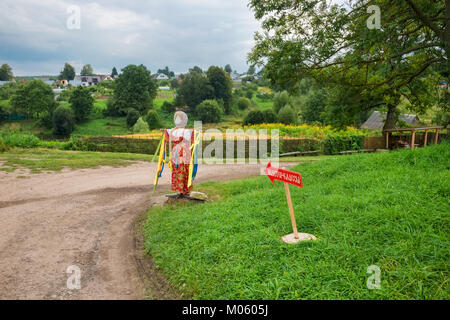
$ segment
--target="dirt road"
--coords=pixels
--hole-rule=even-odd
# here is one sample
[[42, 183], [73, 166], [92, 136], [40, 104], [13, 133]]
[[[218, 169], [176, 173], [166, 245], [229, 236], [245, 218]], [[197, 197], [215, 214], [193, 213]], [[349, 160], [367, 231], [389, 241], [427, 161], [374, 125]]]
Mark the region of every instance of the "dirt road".
[[[160, 194], [152, 196], [152, 183], [156, 165], [152, 163], [138, 163], [127, 167], [115, 168], [107, 167], [69, 171], [65, 170], [60, 173], [29, 174], [24, 178], [17, 178], [18, 174], [0, 172], [0, 299], [139, 299], [144, 297], [144, 286], [137, 270], [135, 258], [134, 221], [152, 204], [164, 201], [163, 193], [169, 191], [169, 174], [166, 170], [158, 189]], [[233, 180], [258, 175], [260, 170], [257, 166], [203, 165], [199, 171], [196, 182]], [[67, 289], [67, 281], [74, 273], [66, 273], [68, 266], [78, 267], [81, 273], [81, 289]]]

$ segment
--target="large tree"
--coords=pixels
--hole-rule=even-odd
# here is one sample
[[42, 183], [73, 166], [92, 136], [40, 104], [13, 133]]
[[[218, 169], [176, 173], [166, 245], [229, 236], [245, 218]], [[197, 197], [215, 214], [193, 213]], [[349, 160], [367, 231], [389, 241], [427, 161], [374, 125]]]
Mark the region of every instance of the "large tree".
[[12, 79], [13, 78], [13, 74], [12, 69], [8, 64], [2, 64], [0, 67], [0, 81], [8, 81]]
[[225, 72], [228, 72], [226, 73], [231, 74], [233, 70], [232, 69], [231, 65], [229, 64], [227, 64], [224, 68]]
[[25, 84], [21, 84], [11, 99], [11, 104], [17, 112], [23, 112], [32, 117], [39, 119], [41, 115], [50, 119], [51, 119], [52, 114], [58, 103], [54, 99], [54, 95], [51, 87], [40, 80], [32, 80]]
[[215, 66], [211, 66], [208, 70], [206, 74], [210, 85], [214, 88], [214, 96], [216, 100], [222, 99], [224, 103], [225, 111], [228, 115], [231, 111], [232, 89], [232, 82], [230, 77], [222, 68]]
[[[342, 102], [339, 112], [361, 112], [378, 107], [386, 108], [387, 114], [385, 129], [395, 126], [396, 109], [401, 97], [406, 98], [410, 103], [412, 108], [422, 111], [436, 102], [433, 93], [439, 79], [449, 77], [450, 39], [450, 1], [410, 0], [382, 0], [376, 1], [358, 0], [343, 4], [334, 4], [330, 1], [320, 0], [251, 0], [250, 5], [257, 19], [263, 20], [262, 25], [264, 32], [255, 34], [256, 44], [249, 56], [249, 61], [253, 63], [265, 64], [265, 73], [272, 83], [292, 89], [299, 80], [310, 77], [332, 86], [336, 92], [344, 92], [348, 99]], [[376, 23], [377, 8], [381, 9], [381, 22], [379, 29]]]
[[79, 122], [83, 121], [87, 119], [93, 107], [94, 99], [91, 95], [90, 90], [81, 86], [79, 86], [73, 90], [69, 99], [76, 121]]
[[111, 77], [116, 78], [114, 77], [118, 76], [118, 73], [116, 67], [113, 67], [111, 75]]
[[184, 79], [177, 91], [177, 97], [176, 102], [178, 106], [188, 106], [191, 111], [194, 112], [197, 105], [198, 105], [205, 100], [214, 98], [214, 88], [210, 84], [207, 77], [201, 73], [192, 69], [191, 72], [185, 75]]
[[116, 111], [116, 114], [124, 115], [127, 113], [127, 109], [132, 108], [138, 110], [141, 114], [145, 114], [147, 110], [153, 106], [153, 101], [157, 94], [157, 86], [156, 82], [152, 77], [150, 71], [143, 65], [135, 66], [137, 65], [129, 65], [121, 70], [122, 72], [115, 81], [114, 92], [114, 107]]
[[63, 70], [60, 72], [59, 79], [61, 80], [65, 80], [72, 81], [75, 77], [75, 71], [74, 67], [69, 64], [70, 63], [65, 63]]
[[84, 65], [81, 71], [80, 75], [85, 76], [90, 76], [94, 75], [94, 72], [92, 66], [89, 64], [85, 65]]

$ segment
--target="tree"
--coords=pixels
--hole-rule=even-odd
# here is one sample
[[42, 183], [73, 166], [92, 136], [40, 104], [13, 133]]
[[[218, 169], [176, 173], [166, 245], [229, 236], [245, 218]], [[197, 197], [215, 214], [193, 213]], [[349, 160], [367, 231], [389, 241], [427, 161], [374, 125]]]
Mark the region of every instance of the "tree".
[[92, 66], [89, 64], [88, 64], [84, 66], [83, 67], [80, 74], [83, 76], [90, 76], [94, 75], [94, 72]]
[[65, 63], [64, 67], [59, 76], [59, 79], [62, 80], [72, 81], [75, 77], [75, 71], [74, 67], [67, 63]]
[[263, 111], [262, 112], [264, 116], [264, 123], [276, 123], [278, 121], [278, 117], [277, 116], [274, 112], [274, 111], [270, 109], [267, 109]]
[[54, 134], [63, 136], [67, 136], [73, 131], [75, 123], [75, 117], [72, 109], [69, 107], [61, 105], [54, 110], [53, 116]]
[[93, 107], [94, 99], [91, 95], [90, 91], [82, 86], [79, 86], [75, 89], [74, 89], [69, 99], [69, 102], [74, 112], [76, 122], [80, 122], [86, 120], [91, 112]]
[[125, 115], [129, 108], [134, 108], [142, 114], [145, 114], [147, 110], [153, 106], [153, 101], [157, 94], [157, 85], [150, 72], [145, 66], [128, 65], [120, 71], [122, 72], [115, 81], [114, 94], [113, 98], [114, 100], [114, 108], [119, 115]]
[[8, 81], [12, 79], [13, 78], [13, 74], [12, 69], [8, 64], [2, 64], [0, 68], [0, 81]]
[[283, 91], [281, 92], [277, 92], [274, 96], [274, 101], [273, 108], [275, 113], [278, 114], [281, 109], [282, 108], [287, 104], [288, 104], [290, 99], [289, 95], [287, 91]]
[[287, 125], [296, 123], [297, 116], [296, 116], [295, 112], [289, 104], [287, 104], [281, 109], [279, 113], [278, 118], [280, 122]]
[[51, 116], [58, 103], [54, 99], [54, 95], [51, 87], [40, 80], [35, 79], [19, 86], [11, 100], [11, 104], [16, 111], [25, 113], [29, 116], [39, 119], [39, 115], [47, 116], [51, 121]]
[[264, 115], [262, 111], [260, 110], [252, 110], [246, 115], [243, 121], [243, 125], [251, 125], [264, 123], [265, 121]]
[[240, 110], [244, 110], [249, 108], [251, 106], [251, 102], [248, 98], [244, 97], [240, 97], [237, 103], [237, 105]]
[[217, 101], [213, 100], [206, 100], [197, 106], [196, 111], [197, 115], [199, 116], [200, 120], [206, 123], [216, 123], [220, 122], [223, 113], [223, 109], [222, 108], [218, 103]]
[[145, 118], [145, 120], [147, 123], [150, 130], [161, 128], [161, 120], [156, 110], [149, 110]]
[[193, 71], [187, 74], [186, 74], [184, 79], [177, 91], [178, 95], [176, 101], [177, 106], [182, 106], [187, 105], [193, 113], [195, 111], [196, 106], [205, 100], [212, 99], [214, 98], [214, 88], [210, 84], [207, 77], [197, 71]]
[[232, 82], [229, 76], [221, 67], [211, 66], [208, 70], [206, 74], [210, 85], [214, 88], [214, 99], [218, 100], [222, 99], [224, 103], [225, 113], [229, 114], [231, 111], [232, 89]]
[[170, 71], [168, 66], [167, 66], [163, 69], [158, 69], [157, 73], [160, 74], [164, 74], [168, 77], [170, 78], [174, 78], [175, 76], [174, 72], [172, 71]]
[[339, 111], [348, 113], [361, 112], [382, 106], [387, 112], [387, 118], [384, 129], [392, 128], [395, 123], [396, 109], [401, 97], [407, 98], [412, 108], [422, 111], [434, 103], [430, 84], [437, 78], [436, 74], [447, 78], [449, 74], [450, 44], [450, 2], [442, 0], [432, 2], [424, 0], [380, 0], [375, 3], [381, 9], [381, 28], [372, 23], [374, 19], [372, 1], [366, 0], [358, 0], [343, 4], [326, 5], [324, 0], [284, 0], [280, 2], [269, 0], [250, 0], [250, 7], [254, 10], [256, 19], [263, 19], [264, 34], [255, 33], [256, 44], [249, 56], [250, 63], [265, 64], [265, 73], [272, 83], [287, 88], [292, 88], [300, 79], [313, 78], [322, 83], [328, 83], [338, 86], [351, 93], [348, 100], [343, 102]]
[[139, 119], [140, 115], [138, 111], [136, 109], [130, 108], [128, 111], [126, 119], [127, 126], [130, 128], [134, 126], [138, 119]]
[[141, 117], [136, 121], [136, 122], [134, 126], [133, 127], [133, 133], [146, 133], [150, 131], [149, 127], [146, 121]]
[[114, 78], [118, 76], [118, 73], [116, 67], [113, 67], [111, 74], [112, 75], [110, 76]]
[[192, 67], [194, 68], [189, 69], [189, 71], [190, 73], [195, 72], [202, 74], [203, 72], [203, 71], [200, 67], [196, 66]]
[[232, 69], [230, 65], [231, 64], [227, 64], [224, 69], [226, 73], [227, 72], [229, 74], [231, 74], [233, 70]]
[[306, 100], [301, 112], [304, 122], [311, 124], [315, 122], [323, 122], [323, 113], [325, 110], [327, 98], [327, 91], [324, 89], [319, 89], [315, 90], [311, 90], [307, 96]]

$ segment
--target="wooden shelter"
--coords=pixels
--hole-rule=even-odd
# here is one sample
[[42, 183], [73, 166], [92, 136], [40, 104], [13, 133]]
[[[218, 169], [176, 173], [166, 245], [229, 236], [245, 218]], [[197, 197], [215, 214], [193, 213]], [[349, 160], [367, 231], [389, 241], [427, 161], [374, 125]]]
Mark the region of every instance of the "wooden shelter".
[[442, 126], [433, 126], [429, 127], [417, 127], [405, 128], [391, 129], [387, 129], [383, 131], [385, 135], [386, 149], [389, 149], [389, 139], [390, 133], [397, 132], [411, 132], [411, 141], [410, 145], [413, 150], [415, 147], [415, 138], [416, 132], [420, 131], [424, 131], [425, 132], [424, 141], [424, 146], [427, 146], [428, 131], [435, 130], [434, 143], [437, 144], [438, 142], [439, 130], [445, 128]]

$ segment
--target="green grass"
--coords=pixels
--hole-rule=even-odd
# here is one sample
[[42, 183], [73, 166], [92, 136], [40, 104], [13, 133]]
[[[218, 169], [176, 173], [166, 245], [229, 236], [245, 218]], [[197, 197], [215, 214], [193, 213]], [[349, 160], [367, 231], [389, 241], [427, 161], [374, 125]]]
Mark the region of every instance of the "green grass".
[[85, 122], [76, 125], [76, 127], [72, 135], [98, 136], [103, 136], [120, 135], [129, 133], [126, 123], [126, 117], [120, 117], [116, 118], [114, 117], [110, 117], [106, 118], [89, 120]]
[[260, 110], [273, 109], [273, 100], [263, 100], [257, 97], [256, 94], [255, 94], [252, 99], [258, 106]]
[[38, 149], [12, 149], [6, 152], [0, 154], [0, 171], [13, 172], [18, 169], [27, 168], [33, 173], [39, 173], [45, 171], [59, 171], [65, 168], [75, 169], [80, 168], [93, 168], [101, 166], [110, 166], [114, 167], [125, 166], [141, 161], [151, 161], [152, 157], [151, 155], [120, 153], [83, 152], [73, 151], [65, 151], [49, 149], [36, 148]]
[[[449, 273], [449, 248], [450, 144], [444, 144], [416, 150], [408, 150], [386, 153], [343, 156], [297, 166], [295, 170], [302, 172], [304, 188], [290, 187], [299, 231], [317, 235], [318, 241], [289, 245], [282, 243], [280, 237], [292, 232], [283, 186], [279, 181], [273, 187], [266, 176], [225, 183], [210, 183], [198, 186], [198, 190], [207, 192], [216, 201], [203, 204], [182, 204], [151, 209], [143, 230], [147, 249], [173, 286], [186, 298], [203, 299], [450, 299]], [[371, 264], [381, 267], [381, 290], [369, 290], [366, 285], [367, 269]]]
[[9, 132], [17, 132], [21, 133], [38, 135], [45, 134], [50, 134], [51, 130], [39, 125], [35, 120], [22, 120], [20, 121], [8, 121], [0, 123], [0, 133]]

